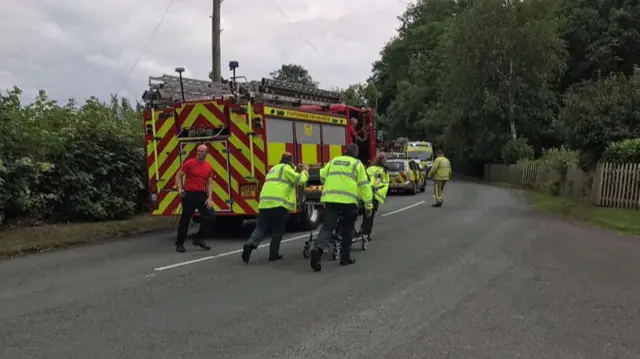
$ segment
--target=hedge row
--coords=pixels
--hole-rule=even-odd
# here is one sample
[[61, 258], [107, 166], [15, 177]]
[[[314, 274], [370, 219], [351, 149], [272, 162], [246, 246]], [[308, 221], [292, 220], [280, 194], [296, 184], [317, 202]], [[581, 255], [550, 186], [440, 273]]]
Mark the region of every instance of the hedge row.
[[127, 100], [113, 97], [110, 103], [103, 103], [92, 97], [83, 106], [77, 106], [73, 99], [63, 106], [51, 100], [43, 90], [32, 104], [23, 105], [19, 98], [21, 92], [17, 87], [0, 96], [0, 209], [5, 223], [18, 220], [41, 221], [80, 221], [124, 219], [142, 211], [146, 202], [146, 188], [143, 137], [141, 122], [140, 105], [136, 110]]

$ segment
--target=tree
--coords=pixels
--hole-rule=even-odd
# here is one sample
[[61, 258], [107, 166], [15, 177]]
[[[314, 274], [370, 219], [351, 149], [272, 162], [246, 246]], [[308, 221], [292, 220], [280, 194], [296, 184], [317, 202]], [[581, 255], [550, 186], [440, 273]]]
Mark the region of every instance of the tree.
[[636, 108], [640, 100], [640, 83], [631, 80], [621, 74], [615, 74], [601, 80], [585, 82], [571, 87], [567, 92], [564, 105], [555, 124], [558, 131], [566, 144], [582, 153], [581, 162], [584, 167], [590, 167], [598, 160], [605, 149], [613, 142], [640, 137], [640, 109]]
[[343, 95], [343, 99], [346, 104], [353, 106], [358, 106], [375, 107], [379, 96], [376, 86], [372, 83], [358, 83], [349, 86], [346, 90], [342, 91]]
[[314, 80], [306, 69], [300, 65], [292, 64], [282, 64], [281, 68], [274, 71], [270, 73], [272, 79], [294, 83], [309, 86], [316, 87], [317, 89], [319, 83]]

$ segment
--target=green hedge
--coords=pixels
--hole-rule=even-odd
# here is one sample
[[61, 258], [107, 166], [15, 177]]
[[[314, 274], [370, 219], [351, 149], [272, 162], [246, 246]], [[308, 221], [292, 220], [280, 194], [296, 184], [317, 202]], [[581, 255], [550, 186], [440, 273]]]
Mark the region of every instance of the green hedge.
[[618, 142], [611, 143], [605, 150], [602, 156], [602, 161], [606, 162], [627, 163], [640, 163], [640, 137], [635, 139], [628, 139]]
[[6, 220], [61, 221], [124, 219], [144, 210], [146, 200], [145, 157], [140, 105], [135, 110], [127, 100], [113, 97], [109, 103], [103, 103], [92, 97], [82, 106], [77, 106], [73, 100], [62, 106], [52, 100], [42, 91], [33, 103], [25, 105], [20, 102], [21, 91], [15, 88], [0, 95], [0, 208]]

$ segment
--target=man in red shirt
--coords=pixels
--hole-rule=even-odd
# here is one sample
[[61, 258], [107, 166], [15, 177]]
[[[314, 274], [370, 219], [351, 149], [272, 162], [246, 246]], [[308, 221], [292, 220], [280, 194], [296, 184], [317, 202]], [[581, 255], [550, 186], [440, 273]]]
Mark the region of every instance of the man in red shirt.
[[[176, 245], [176, 251], [180, 253], [186, 252], [184, 245], [188, 232], [189, 225], [196, 209], [200, 214], [210, 220], [216, 215], [213, 208], [214, 204], [212, 198], [212, 188], [213, 170], [211, 165], [206, 160], [208, 151], [206, 145], [202, 144], [197, 147], [197, 157], [185, 161], [175, 176], [175, 184], [182, 198], [182, 212], [178, 227], [178, 231]], [[205, 250], [211, 250], [201, 237], [194, 240], [193, 244], [200, 247]]]

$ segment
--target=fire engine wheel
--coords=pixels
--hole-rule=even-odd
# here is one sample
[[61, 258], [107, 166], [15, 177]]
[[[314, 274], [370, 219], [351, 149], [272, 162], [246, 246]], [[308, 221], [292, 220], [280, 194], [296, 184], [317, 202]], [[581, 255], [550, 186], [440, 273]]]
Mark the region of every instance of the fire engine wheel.
[[297, 226], [302, 230], [314, 230], [320, 225], [322, 218], [322, 213], [320, 209], [316, 205], [304, 203], [302, 207], [302, 211], [296, 217], [297, 222]]

